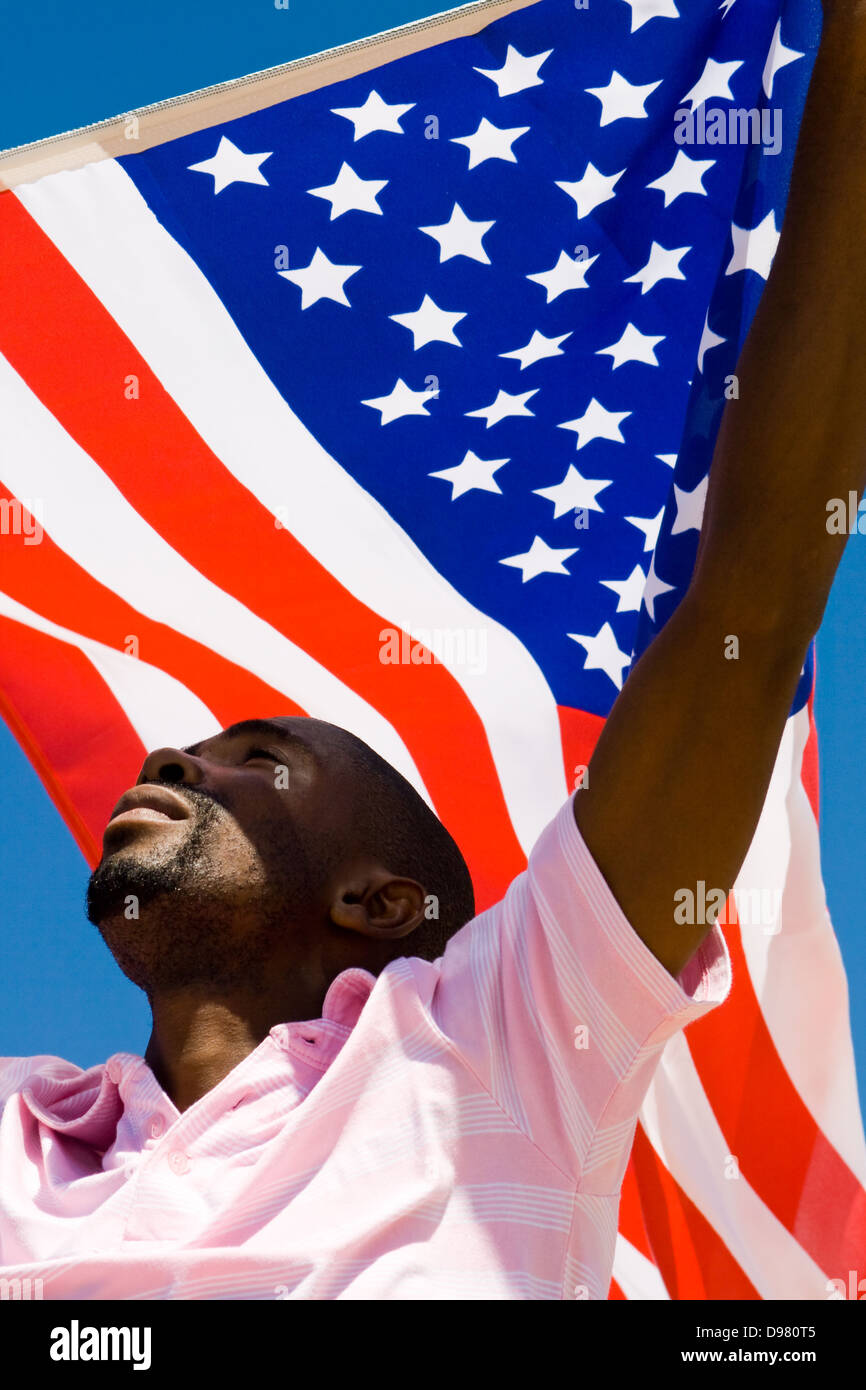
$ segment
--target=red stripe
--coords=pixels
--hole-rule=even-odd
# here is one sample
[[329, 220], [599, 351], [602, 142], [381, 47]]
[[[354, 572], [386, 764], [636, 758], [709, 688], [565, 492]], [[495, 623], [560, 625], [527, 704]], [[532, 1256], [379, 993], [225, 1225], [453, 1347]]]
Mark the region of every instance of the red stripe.
[[[305, 711], [273, 687], [246, 670], [164, 624], [150, 620], [85, 571], [53, 542], [47, 531], [38, 546], [25, 547], [22, 537], [3, 537], [3, 591], [50, 621], [119, 651], [125, 651], [130, 637], [137, 639], [137, 658], [168, 672], [198, 696], [224, 726], [249, 715], [303, 715]], [[0, 500], [13, 498], [0, 483]]]
[[684, 1192], [659, 1159], [639, 1123], [632, 1151], [632, 1162], [641, 1197], [642, 1208], [654, 1258], [671, 1298], [678, 1300], [760, 1300], [760, 1295], [714, 1229]]
[[[621, 1192], [618, 1220], [618, 1230], [620, 1235], [655, 1266], [655, 1262], [646, 1232], [641, 1203], [641, 1199], [634, 1169], [634, 1161], [632, 1156], [627, 1166]], [[626, 1296], [613, 1277], [608, 1295], [609, 1300], [624, 1300]]]
[[[451, 674], [441, 665], [383, 665], [380, 658], [384, 620], [345, 590], [286, 530], [276, 530], [271, 514], [229, 474], [202, 441], [118, 326], [13, 195], [0, 197], [0, 224], [4, 241], [0, 286], [4, 307], [0, 322], [0, 348], [42, 401], [152, 526], [200, 571], [344, 679], [397, 728], [410, 750], [440, 815], [462, 847], [473, 875], [481, 908], [498, 899], [525, 862], [509, 818], [481, 719]], [[133, 376], [138, 379], [138, 399], [126, 400], [123, 385]]]
[[584, 769], [588, 767], [594, 748], [605, 722], [605, 718], [569, 707], [560, 706], [558, 710], [568, 789], [571, 793], [584, 779]]
[[646, 1230], [639, 1187], [634, 1167], [633, 1155], [628, 1163], [621, 1191], [618, 1227], [624, 1238], [649, 1260], [653, 1260], [652, 1250]]
[[0, 617], [0, 711], [31, 761], [91, 868], [100, 859], [102, 833], [112, 808], [121, 793], [135, 782], [146, 751], [113, 695], [90, 661], [76, 648], [5, 617]]
[[[860, 1267], [866, 1247], [866, 1193], [849, 1167], [828, 1141], [798, 1093], [777, 1052], [753, 988], [742, 947], [739, 925], [733, 919], [724, 930], [732, 961], [734, 984], [726, 1004], [690, 1025], [688, 1036], [690, 1050], [715, 1116], [742, 1174], [769, 1209], [830, 1277], [836, 1270]], [[729, 916], [735, 920], [732, 897], [728, 907]], [[802, 1001], [792, 1001], [792, 1008], [800, 1007]]]
[[814, 683], [808, 702], [809, 731], [804, 749], [800, 777], [817, 821], [819, 820], [819, 755], [817, 731], [814, 716], [814, 694], [815, 688]]

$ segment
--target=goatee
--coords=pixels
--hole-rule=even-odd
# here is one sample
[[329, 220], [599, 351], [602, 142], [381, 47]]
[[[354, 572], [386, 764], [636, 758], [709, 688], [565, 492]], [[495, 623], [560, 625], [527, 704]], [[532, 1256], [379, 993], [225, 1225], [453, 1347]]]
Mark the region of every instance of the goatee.
[[195, 819], [184, 842], [170, 858], [118, 852], [105, 857], [88, 880], [85, 909], [123, 973], [150, 996], [156, 991], [205, 986], [211, 989], [232, 989], [241, 984], [254, 988], [264, 983], [263, 974], [277, 938], [285, 932], [287, 894], [276, 885], [258, 876], [252, 863], [249, 874], [241, 884], [222, 879], [210, 854], [226, 811], [210, 798], [185, 787], [184, 793], [194, 805]]

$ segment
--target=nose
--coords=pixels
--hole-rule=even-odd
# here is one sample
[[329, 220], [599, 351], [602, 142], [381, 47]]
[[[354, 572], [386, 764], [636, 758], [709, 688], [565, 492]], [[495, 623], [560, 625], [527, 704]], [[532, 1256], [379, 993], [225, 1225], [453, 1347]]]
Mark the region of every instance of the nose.
[[181, 750], [165, 746], [152, 752], [146, 758], [137, 781], [136, 785], [152, 782], [179, 783], [194, 786], [203, 780], [201, 767], [197, 759]]

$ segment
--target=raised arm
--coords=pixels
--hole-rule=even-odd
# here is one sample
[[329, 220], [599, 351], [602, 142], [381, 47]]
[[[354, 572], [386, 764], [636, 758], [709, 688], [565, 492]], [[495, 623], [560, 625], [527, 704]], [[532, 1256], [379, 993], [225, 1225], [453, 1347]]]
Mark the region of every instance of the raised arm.
[[[866, 480], [866, 17], [862, 0], [825, 6], [825, 23], [800, 132], [785, 223], [772, 270], [737, 366], [740, 399], [727, 402], [715, 450], [698, 555], [691, 585], [677, 610], [632, 670], [596, 745], [587, 786], [573, 799], [577, 825], [623, 911], [648, 947], [673, 975], [679, 973], [712, 925], [680, 926], [675, 920], [675, 892], [684, 888], [731, 889], [753, 837], [807, 648], [820, 623], [846, 538], [828, 530], [828, 500], [861, 491]], [[726, 643], [733, 634], [739, 639], [739, 659], [726, 659]]]

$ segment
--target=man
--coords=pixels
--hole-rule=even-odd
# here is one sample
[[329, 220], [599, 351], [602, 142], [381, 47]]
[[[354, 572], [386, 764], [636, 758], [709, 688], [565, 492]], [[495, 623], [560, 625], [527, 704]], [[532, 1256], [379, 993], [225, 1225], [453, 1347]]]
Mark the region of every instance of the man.
[[[412, 787], [351, 733], [312, 719], [249, 719], [189, 748], [153, 751], [106, 827], [103, 858], [89, 882], [88, 911], [123, 971], [148, 993], [154, 1026], [144, 1059], [124, 1052], [85, 1072], [55, 1057], [8, 1059], [0, 1075], [5, 1108], [0, 1133], [0, 1259], [5, 1277], [42, 1278], [45, 1297], [599, 1299], [608, 1295], [621, 1184], [640, 1105], [666, 1039], [725, 998], [731, 975], [718, 925], [677, 923], [676, 894], [699, 881], [728, 892], [754, 832], [809, 640], [817, 630], [844, 541], [827, 528], [828, 501], [863, 487], [866, 402], [856, 332], [866, 289], [865, 19], [853, 9], [829, 13], [807, 105], [780, 251], [738, 368], [740, 399], [727, 405], [713, 465], [698, 561], [687, 597], [630, 675], [594, 752], [589, 785], [561, 808], [502, 902], [475, 918], [470, 878], [456, 845]], [[739, 660], [725, 659], [730, 636], [739, 639]]]

